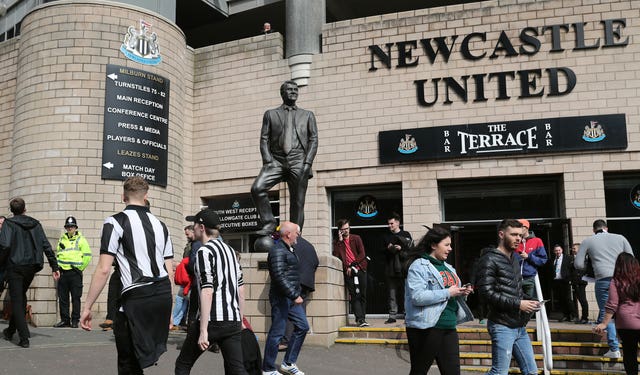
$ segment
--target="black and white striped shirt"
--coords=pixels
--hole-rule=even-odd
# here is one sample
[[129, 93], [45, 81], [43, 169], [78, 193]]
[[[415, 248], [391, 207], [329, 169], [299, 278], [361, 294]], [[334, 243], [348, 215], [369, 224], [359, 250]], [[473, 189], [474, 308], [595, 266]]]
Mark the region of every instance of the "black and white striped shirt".
[[213, 288], [213, 296], [210, 317], [210, 321], [233, 321], [240, 322], [242, 319], [240, 312], [238, 287], [243, 285], [242, 273], [234, 250], [229, 246], [223, 242], [218, 240], [210, 240], [200, 248], [197, 253], [197, 261], [195, 267], [195, 271], [197, 278], [199, 291], [206, 288]]
[[168, 278], [168, 273], [164, 263], [165, 259], [173, 259], [172, 245], [167, 227], [144, 206], [128, 205], [125, 210], [106, 219], [102, 231], [100, 253], [112, 255], [116, 257], [121, 275], [122, 285], [122, 293], [135, 288]]

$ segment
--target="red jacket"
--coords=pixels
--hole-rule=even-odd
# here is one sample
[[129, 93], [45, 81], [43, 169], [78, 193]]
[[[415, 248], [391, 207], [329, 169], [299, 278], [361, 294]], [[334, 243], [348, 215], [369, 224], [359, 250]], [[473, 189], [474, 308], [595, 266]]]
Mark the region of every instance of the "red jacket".
[[[348, 238], [350, 245], [352, 251], [355, 258], [355, 261], [359, 263], [359, 269], [366, 271], [367, 267], [366, 253], [364, 247], [362, 240], [359, 236], [354, 234], [350, 234]], [[333, 244], [333, 256], [337, 257], [342, 260], [343, 266], [343, 272], [345, 272], [349, 266], [347, 262], [346, 253], [346, 248], [344, 242], [339, 240], [335, 240]]]
[[183, 287], [183, 294], [186, 296], [189, 292], [191, 285], [191, 280], [187, 271], [186, 267], [189, 261], [189, 257], [184, 257], [181, 262], [176, 268], [174, 278], [175, 283]]

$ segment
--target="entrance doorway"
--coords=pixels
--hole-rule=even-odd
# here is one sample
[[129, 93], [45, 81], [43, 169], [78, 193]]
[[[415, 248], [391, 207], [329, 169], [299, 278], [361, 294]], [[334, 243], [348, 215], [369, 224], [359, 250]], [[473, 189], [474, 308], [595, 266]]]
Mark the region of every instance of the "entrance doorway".
[[383, 235], [388, 232], [387, 219], [396, 212], [402, 219], [403, 212], [402, 207], [402, 189], [400, 184], [383, 184], [352, 187], [331, 191], [332, 220], [331, 224], [332, 232], [332, 241], [338, 239], [336, 223], [340, 218], [350, 219], [351, 233], [361, 237], [366, 253], [369, 258], [367, 274], [368, 279], [366, 296], [367, 302], [366, 310], [367, 316], [388, 314], [387, 282], [385, 275], [385, 267], [386, 257], [383, 242]]
[[[545, 176], [543, 177], [498, 179], [470, 181], [441, 181], [439, 185], [444, 221], [433, 225], [446, 227], [452, 234], [452, 244], [453, 250], [449, 255], [448, 262], [453, 264], [463, 283], [473, 281], [474, 266], [484, 247], [495, 247], [497, 243], [497, 225], [505, 218], [525, 218], [530, 221], [532, 232], [543, 241], [549, 261], [538, 269], [544, 298], [553, 299], [552, 287], [553, 273], [552, 251], [554, 244], [560, 244], [568, 255], [571, 236], [571, 220], [562, 217], [563, 208], [561, 204], [562, 181], [560, 176]], [[547, 306], [548, 314], [559, 309], [560, 304], [554, 301]], [[470, 307], [477, 312], [477, 300], [472, 297], [469, 301]]]
[[[449, 230], [452, 235], [452, 244], [453, 250], [449, 255], [448, 262], [454, 265], [458, 274], [464, 283], [471, 279], [473, 265], [481, 254], [482, 249], [489, 247], [495, 247], [497, 243], [497, 228], [499, 220], [491, 223], [483, 222], [467, 222], [453, 224], [445, 223], [435, 223], [434, 226], [440, 226]], [[530, 230], [534, 235], [542, 240], [546, 250], [548, 258], [552, 259], [551, 251], [555, 244], [560, 244], [567, 254], [570, 246], [569, 240], [571, 236], [571, 219], [537, 219], [530, 222], [531, 226]]]

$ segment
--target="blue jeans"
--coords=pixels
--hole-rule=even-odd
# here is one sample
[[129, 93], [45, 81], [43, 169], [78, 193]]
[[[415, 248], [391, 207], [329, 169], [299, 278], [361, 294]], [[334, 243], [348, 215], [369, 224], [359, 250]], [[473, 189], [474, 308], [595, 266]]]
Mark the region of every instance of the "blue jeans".
[[187, 311], [188, 305], [188, 301], [185, 297], [183, 293], [183, 287], [180, 287], [176, 295], [174, 308], [172, 314], [172, 321], [174, 326], [179, 326], [181, 321], [183, 317]]
[[275, 362], [278, 352], [278, 346], [285, 332], [287, 320], [291, 320], [294, 326], [294, 330], [289, 341], [288, 346], [283, 361], [289, 364], [295, 363], [309, 328], [306, 316], [302, 304], [296, 304], [287, 297], [270, 293], [269, 298], [271, 306], [271, 315], [272, 323], [265, 344], [263, 364], [263, 371], [272, 371], [276, 370]]
[[[608, 299], [611, 278], [603, 278], [596, 280], [595, 286], [595, 292], [597, 303], [599, 308], [599, 312], [596, 323], [600, 323], [603, 319], [605, 314], [605, 306]], [[612, 319], [607, 326], [606, 330], [607, 334], [607, 339], [609, 347], [611, 351], [619, 351], [619, 343], [616, 334], [617, 334], [615, 326], [614, 319]]]
[[514, 356], [522, 374], [527, 375], [538, 374], [537, 365], [535, 361], [532, 345], [525, 327], [511, 328], [494, 322], [489, 320], [487, 324], [487, 328], [491, 337], [492, 347], [492, 366], [487, 375], [504, 375], [508, 374], [512, 355]]

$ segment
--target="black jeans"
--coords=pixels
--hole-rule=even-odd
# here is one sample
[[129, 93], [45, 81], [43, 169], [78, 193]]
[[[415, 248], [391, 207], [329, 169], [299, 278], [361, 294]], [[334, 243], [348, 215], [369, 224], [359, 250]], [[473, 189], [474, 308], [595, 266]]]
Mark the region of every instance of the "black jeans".
[[[61, 275], [58, 281], [58, 289], [59, 309], [61, 321], [68, 322], [78, 322], [80, 318], [80, 306], [83, 286], [82, 279], [82, 272], [76, 269], [72, 269], [70, 270], [61, 270]], [[69, 295], [71, 295], [72, 311], [70, 317], [69, 312]]]
[[344, 273], [345, 282], [350, 298], [352, 311], [355, 316], [356, 322], [359, 322], [365, 320], [366, 310], [366, 300], [367, 278], [367, 272], [362, 270], [357, 273], [359, 285], [358, 286], [359, 291], [356, 292], [354, 273], [352, 272], [351, 277]]
[[589, 310], [588, 302], [586, 296], [586, 288], [587, 282], [583, 283], [575, 284], [577, 283], [572, 283], [573, 296], [574, 300], [574, 309], [577, 316], [578, 309], [578, 303], [579, 301], [581, 312], [581, 320], [588, 320], [588, 316]]
[[441, 329], [437, 328], [421, 329], [407, 327], [406, 330], [409, 346], [411, 367], [410, 375], [426, 375], [435, 358], [441, 375], [460, 375], [459, 346], [458, 335], [456, 329]]
[[192, 287], [190, 292], [188, 312], [187, 315], [187, 322], [188, 326], [190, 326], [197, 321], [198, 314], [199, 310], [199, 294], [196, 285], [196, 280], [192, 278]]
[[35, 275], [41, 268], [35, 265], [28, 265], [26, 266], [14, 266], [7, 270], [5, 276], [8, 282], [9, 293], [12, 303], [12, 312], [7, 333], [12, 335], [18, 331], [21, 340], [25, 340], [29, 338], [30, 334], [25, 317], [27, 301], [26, 293]]
[[570, 285], [568, 280], [553, 280], [553, 286], [556, 298], [556, 301], [559, 305], [561, 309], [564, 318], [570, 318], [576, 314], [573, 309], [573, 305], [570, 294]]
[[142, 369], [154, 365], [162, 353], [166, 352], [166, 346], [172, 305], [171, 288], [171, 282], [168, 279], [129, 290], [123, 295], [121, 300], [124, 311], [117, 311], [114, 322], [114, 333], [117, 351], [118, 374], [122, 375], [137, 374], [143, 374]]
[[120, 277], [120, 273], [117, 267], [112, 274], [109, 281], [108, 290], [107, 305], [107, 309], [106, 320], [115, 320], [116, 313], [120, 305], [120, 295], [122, 288], [122, 283]]
[[[209, 322], [208, 327], [208, 339], [210, 344], [216, 343], [219, 345], [224, 361], [225, 375], [231, 375], [239, 374], [242, 375], [248, 375], [244, 367], [241, 340], [241, 322]], [[175, 365], [175, 375], [190, 374], [192, 368], [196, 361], [203, 352], [199, 347], [198, 342], [200, 331], [200, 319], [189, 325], [187, 335]]]
[[640, 341], [640, 330], [626, 329], [619, 328], [617, 332], [622, 342], [623, 348], [623, 362], [625, 371], [627, 375], [638, 375], [638, 364], [637, 359], [638, 349], [638, 345]]

